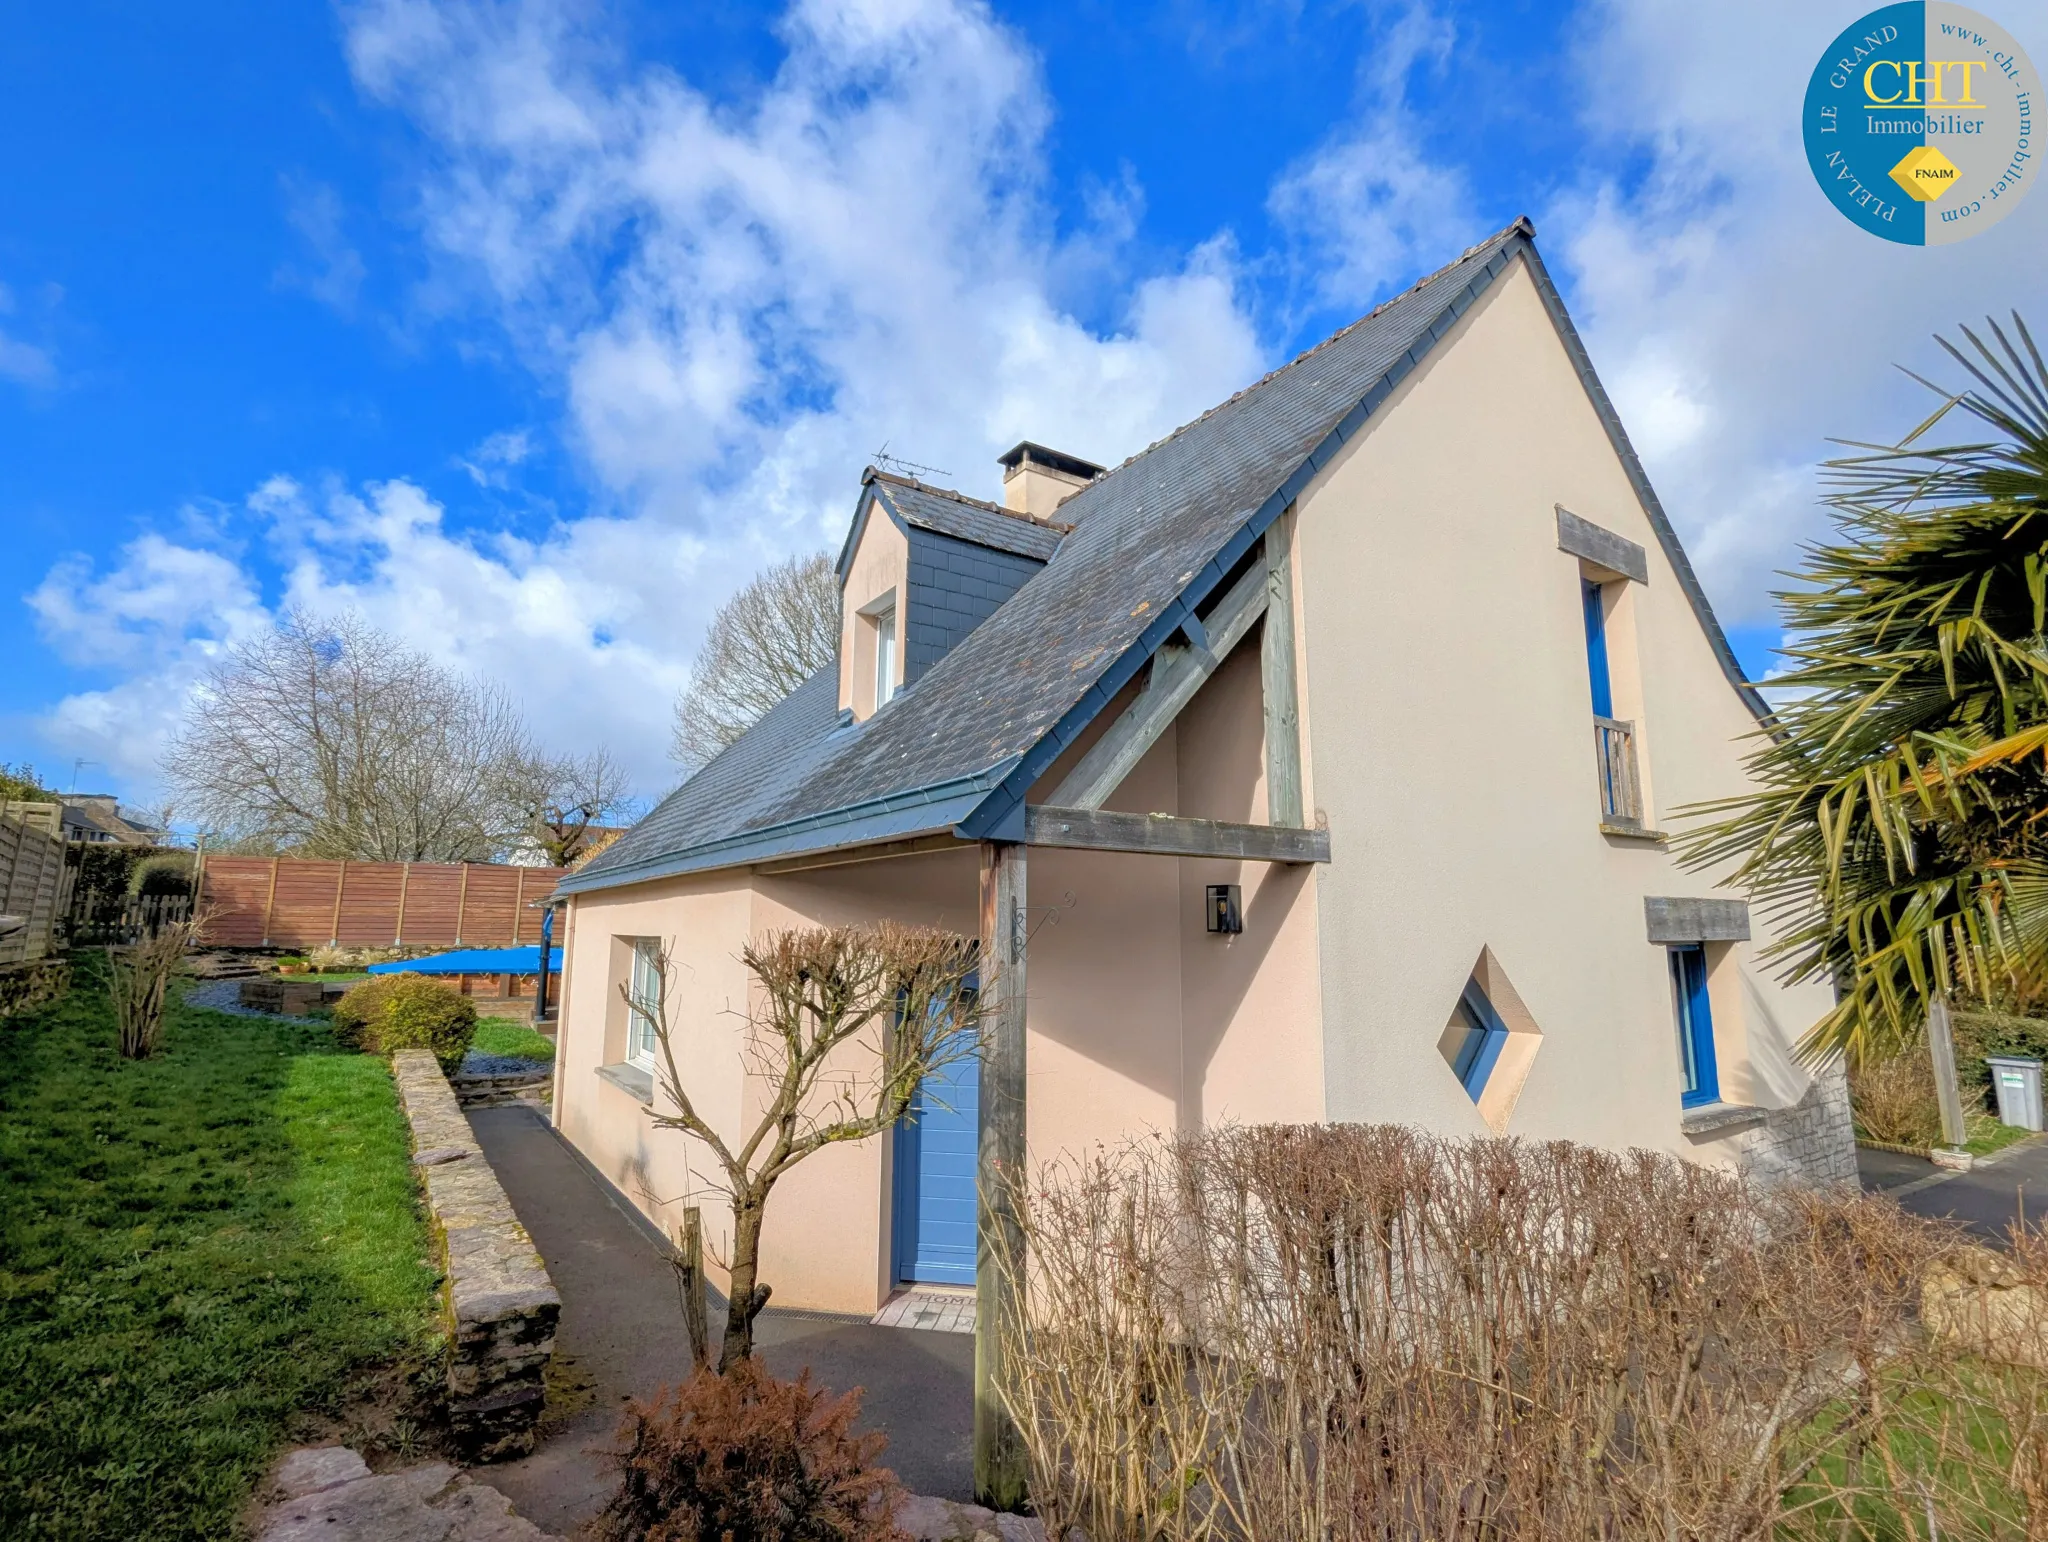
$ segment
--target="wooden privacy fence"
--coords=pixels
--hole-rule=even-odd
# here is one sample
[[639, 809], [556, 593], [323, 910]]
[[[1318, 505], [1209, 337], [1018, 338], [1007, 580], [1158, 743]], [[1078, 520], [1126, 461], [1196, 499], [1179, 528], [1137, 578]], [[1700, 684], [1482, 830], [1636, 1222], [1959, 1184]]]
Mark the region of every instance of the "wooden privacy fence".
[[549, 894], [566, 869], [509, 865], [333, 861], [274, 858], [208, 856], [202, 875], [203, 944], [233, 947], [273, 946], [303, 948], [327, 945], [375, 947], [506, 946], [539, 942], [542, 915], [530, 905]]
[[18, 918], [26, 924], [0, 934], [0, 965], [40, 959], [56, 951], [54, 932], [56, 923], [67, 907], [70, 878], [61, 831], [61, 806], [56, 803], [17, 802], [0, 803], [0, 915]]

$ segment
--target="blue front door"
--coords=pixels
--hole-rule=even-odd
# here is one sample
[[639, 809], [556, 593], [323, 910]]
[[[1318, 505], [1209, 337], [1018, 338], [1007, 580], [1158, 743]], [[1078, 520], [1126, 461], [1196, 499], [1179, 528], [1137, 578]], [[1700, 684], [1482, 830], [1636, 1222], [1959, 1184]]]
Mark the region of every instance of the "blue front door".
[[971, 1284], [975, 1282], [979, 1056], [970, 1054], [933, 1072], [920, 1086], [895, 1133], [894, 1252], [896, 1277], [898, 1281]]

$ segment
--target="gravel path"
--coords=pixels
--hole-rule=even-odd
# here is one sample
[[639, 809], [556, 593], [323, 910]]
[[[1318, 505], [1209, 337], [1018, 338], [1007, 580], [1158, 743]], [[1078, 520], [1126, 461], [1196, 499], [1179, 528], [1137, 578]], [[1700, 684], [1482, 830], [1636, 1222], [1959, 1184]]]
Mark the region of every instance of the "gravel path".
[[240, 978], [192, 983], [186, 987], [183, 998], [186, 1005], [236, 1015], [292, 1022], [303, 1022], [304, 1018], [293, 1018], [285, 1015], [265, 1012], [242, 1006], [239, 1002]]

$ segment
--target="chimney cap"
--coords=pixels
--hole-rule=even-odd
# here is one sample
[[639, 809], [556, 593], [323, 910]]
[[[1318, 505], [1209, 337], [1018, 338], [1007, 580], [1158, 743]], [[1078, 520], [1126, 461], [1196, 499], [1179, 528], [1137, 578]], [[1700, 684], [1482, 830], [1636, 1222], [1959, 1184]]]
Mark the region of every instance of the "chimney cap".
[[1103, 474], [1105, 468], [1093, 462], [1028, 441], [1021, 441], [998, 458], [998, 463], [1005, 468], [1006, 480], [1017, 473], [1027, 462], [1086, 481]]

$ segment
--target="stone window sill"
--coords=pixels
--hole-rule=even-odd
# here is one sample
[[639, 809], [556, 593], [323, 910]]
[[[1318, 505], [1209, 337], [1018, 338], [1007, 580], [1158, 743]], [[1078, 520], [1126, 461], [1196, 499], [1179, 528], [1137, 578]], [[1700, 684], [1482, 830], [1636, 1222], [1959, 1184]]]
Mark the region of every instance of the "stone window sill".
[[1685, 1134], [1694, 1136], [1717, 1133], [1738, 1127], [1761, 1122], [1766, 1118], [1766, 1110], [1752, 1106], [1715, 1103], [1685, 1111], [1682, 1118], [1682, 1127]]
[[628, 1063], [599, 1066], [596, 1071], [597, 1076], [628, 1092], [644, 1105], [651, 1106], [654, 1099], [654, 1080], [651, 1072], [642, 1067]]
[[1669, 837], [1667, 832], [1639, 826], [1602, 822], [1599, 826], [1600, 833], [1609, 837], [1659, 844], [1668, 844]]

